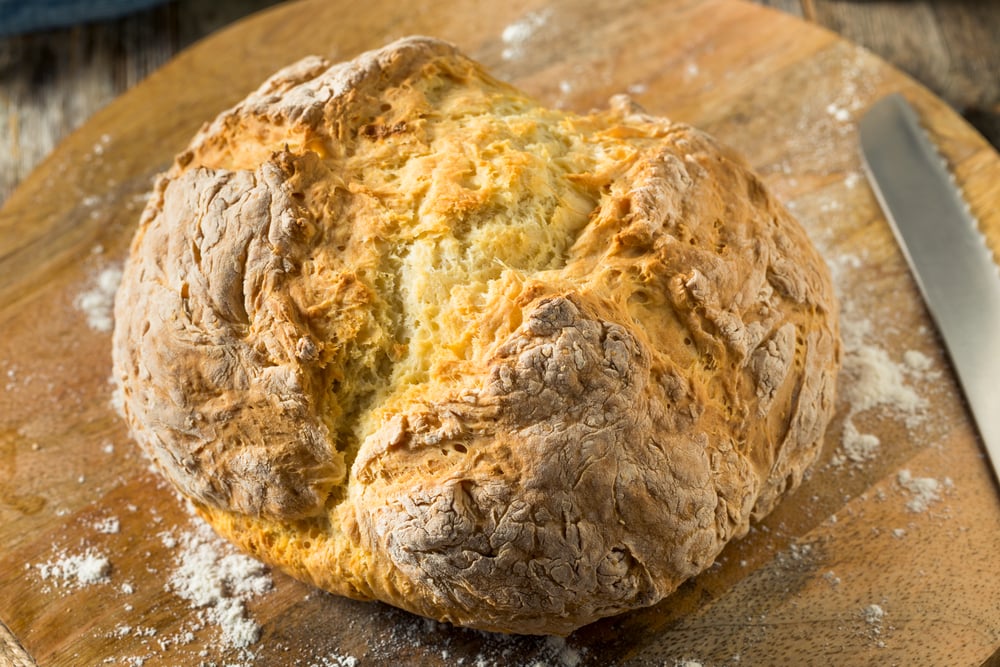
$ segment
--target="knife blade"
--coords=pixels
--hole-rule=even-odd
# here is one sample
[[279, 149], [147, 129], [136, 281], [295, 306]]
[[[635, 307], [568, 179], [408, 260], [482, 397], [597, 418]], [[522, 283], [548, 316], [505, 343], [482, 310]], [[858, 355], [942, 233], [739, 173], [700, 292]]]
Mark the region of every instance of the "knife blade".
[[996, 478], [1000, 483], [1000, 273], [984, 238], [941, 154], [924, 130], [915, 111], [901, 95], [893, 94], [875, 103], [859, 122], [859, 136], [865, 172], [909, 265], [944, 343]]

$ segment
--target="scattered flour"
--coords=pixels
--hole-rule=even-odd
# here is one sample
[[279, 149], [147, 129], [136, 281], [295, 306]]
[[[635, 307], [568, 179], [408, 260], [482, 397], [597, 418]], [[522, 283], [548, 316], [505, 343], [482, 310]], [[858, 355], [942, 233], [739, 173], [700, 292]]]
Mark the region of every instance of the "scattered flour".
[[97, 276], [92, 286], [79, 294], [75, 302], [76, 307], [83, 312], [91, 329], [100, 332], [110, 332], [113, 326], [113, 310], [115, 293], [122, 276], [122, 268], [117, 266], [113, 266], [104, 269]]
[[93, 524], [93, 528], [98, 532], [104, 534], [117, 534], [120, 530], [120, 523], [118, 517], [108, 517], [98, 521]]
[[861, 610], [861, 615], [867, 626], [867, 631], [868, 635], [875, 643], [880, 648], [884, 648], [886, 644], [882, 638], [883, 630], [883, 623], [886, 613], [883, 607], [878, 604], [871, 604]]
[[157, 629], [153, 627], [133, 626], [125, 624], [119, 624], [107, 636], [114, 638], [122, 638], [130, 636], [141, 637], [153, 637], [157, 635]]
[[558, 637], [549, 637], [547, 640], [547, 645], [558, 664], [564, 667], [577, 667], [582, 660], [582, 656], [579, 650], [574, 648], [568, 644], [564, 638]]
[[903, 356], [903, 361], [910, 370], [917, 372], [925, 372], [931, 370], [933, 363], [931, 358], [916, 350], [907, 350]]
[[97, 155], [101, 155], [104, 153], [106, 146], [110, 143], [111, 139], [110, 135], [106, 134], [102, 134], [99, 141], [92, 147], [92, 152]]
[[860, 432], [854, 420], [857, 416], [876, 407], [902, 418], [908, 428], [916, 427], [927, 415], [928, 401], [914, 389], [913, 382], [933, 378], [932, 363], [929, 357], [916, 350], [905, 351], [900, 362], [894, 361], [886, 350], [870, 341], [873, 336], [873, 325], [869, 319], [857, 319], [844, 315], [841, 320], [842, 339], [844, 344], [843, 373], [847, 380], [842, 387], [841, 392], [848, 405], [848, 412], [844, 420], [840, 448], [833, 458], [833, 465], [840, 466], [848, 462], [859, 464], [875, 458], [882, 444], [876, 435]]
[[198, 521], [195, 529], [182, 535], [179, 541], [180, 551], [177, 557], [177, 566], [169, 580], [168, 587], [199, 611], [199, 618], [218, 627], [224, 645], [231, 648], [244, 648], [258, 641], [260, 626], [246, 612], [246, 602], [255, 596], [268, 592], [273, 586], [264, 564], [237, 552], [214, 533], [206, 523]]
[[839, 106], [835, 103], [831, 103], [826, 108], [826, 112], [833, 117], [839, 122], [843, 123], [849, 121], [851, 116], [849, 109]]
[[879, 438], [873, 434], [860, 433], [852, 420], [848, 419], [844, 422], [841, 441], [841, 456], [855, 463], [861, 463], [875, 458], [880, 448], [881, 443]]
[[866, 622], [870, 625], [881, 625], [882, 622], [885, 615], [884, 609], [878, 604], [871, 604], [864, 609], [862, 613]]
[[[908, 380], [915, 379], [928, 368], [893, 361], [886, 350], [867, 341], [874, 329], [869, 319], [851, 320], [845, 318], [842, 322], [845, 349], [844, 368], [851, 381], [845, 388], [845, 394], [854, 413], [878, 407], [888, 407], [898, 413], [910, 418], [910, 423], [918, 423], [927, 408], [927, 401], [908, 384]], [[905, 354], [925, 356], [915, 350]]]
[[309, 663], [308, 667], [357, 667], [361, 664], [355, 656], [334, 654], [321, 657], [316, 661]]
[[504, 46], [501, 57], [505, 60], [515, 60], [522, 56], [527, 43], [539, 29], [545, 25], [551, 17], [552, 13], [551, 7], [543, 10], [529, 13], [522, 18], [506, 26], [500, 35]]
[[915, 513], [921, 513], [927, 511], [931, 504], [940, 500], [942, 491], [952, 486], [951, 478], [945, 478], [943, 482], [927, 477], [913, 477], [909, 469], [902, 469], [897, 476], [897, 480], [900, 486], [912, 496], [905, 505], [908, 511]]
[[62, 586], [78, 588], [94, 584], [106, 583], [110, 580], [111, 564], [108, 558], [92, 548], [88, 548], [83, 553], [77, 554], [62, 553], [54, 560], [36, 565], [41, 579], [47, 581], [51, 581], [58, 586]]

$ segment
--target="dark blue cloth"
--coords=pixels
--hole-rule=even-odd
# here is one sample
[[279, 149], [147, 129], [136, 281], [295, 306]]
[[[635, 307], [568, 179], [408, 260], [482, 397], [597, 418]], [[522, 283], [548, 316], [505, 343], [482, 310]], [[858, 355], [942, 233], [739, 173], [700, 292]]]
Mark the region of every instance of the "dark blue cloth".
[[111, 19], [132, 12], [150, 8], [166, 0], [0, 0], [0, 37], [25, 32], [70, 26], [78, 23]]

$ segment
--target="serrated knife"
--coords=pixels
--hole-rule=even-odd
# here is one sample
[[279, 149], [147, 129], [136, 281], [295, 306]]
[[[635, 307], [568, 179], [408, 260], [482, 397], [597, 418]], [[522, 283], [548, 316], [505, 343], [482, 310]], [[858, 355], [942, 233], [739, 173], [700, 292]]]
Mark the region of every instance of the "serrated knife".
[[971, 212], [939, 152], [921, 126], [917, 114], [901, 95], [893, 94], [875, 103], [859, 122], [860, 143], [866, 174], [909, 264], [932, 317], [942, 337], [992, 466], [996, 480], [1000, 482], [1000, 271]]

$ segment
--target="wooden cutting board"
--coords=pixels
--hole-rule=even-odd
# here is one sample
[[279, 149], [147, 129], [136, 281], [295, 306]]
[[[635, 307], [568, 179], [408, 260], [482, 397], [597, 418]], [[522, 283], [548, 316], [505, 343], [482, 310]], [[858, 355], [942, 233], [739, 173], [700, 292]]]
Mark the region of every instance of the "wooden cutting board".
[[[373, 665], [668, 664], [977, 665], [1000, 658], [1000, 498], [926, 312], [860, 168], [855, 123], [870, 102], [900, 90], [920, 111], [996, 251], [1000, 249], [1000, 157], [940, 100], [875, 57], [831, 34], [776, 12], [733, 0], [601, 1], [478, 3], [466, 0], [356, 3], [305, 0], [258, 15], [196, 45], [92, 118], [23, 183], [0, 214], [0, 617], [13, 636], [0, 644], [0, 662], [46, 665], [144, 664]], [[223, 606], [196, 606], [173, 585], [198, 543], [210, 557], [228, 552], [198, 533], [195, 520], [139, 453], [111, 406], [109, 322], [100, 317], [152, 181], [203, 122], [242, 97], [276, 69], [312, 52], [343, 60], [413, 32], [451, 39], [494, 72], [552, 105], [585, 112], [626, 91], [652, 112], [699, 125], [741, 151], [806, 227], [833, 267], [843, 303], [847, 354], [837, 415], [829, 430], [822, 461], [808, 480], [745, 539], [728, 547], [714, 566], [659, 605], [582, 628], [565, 642], [533, 638], [510, 638], [445, 627], [386, 607], [334, 598], [272, 571], [272, 587], [236, 603], [237, 591], [221, 590]], [[235, 650], [217, 618], [227, 608], [260, 628], [258, 641]], [[203, 574], [219, 574], [208, 558]], [[79, 570], [84, 555], [95, 570]]]

